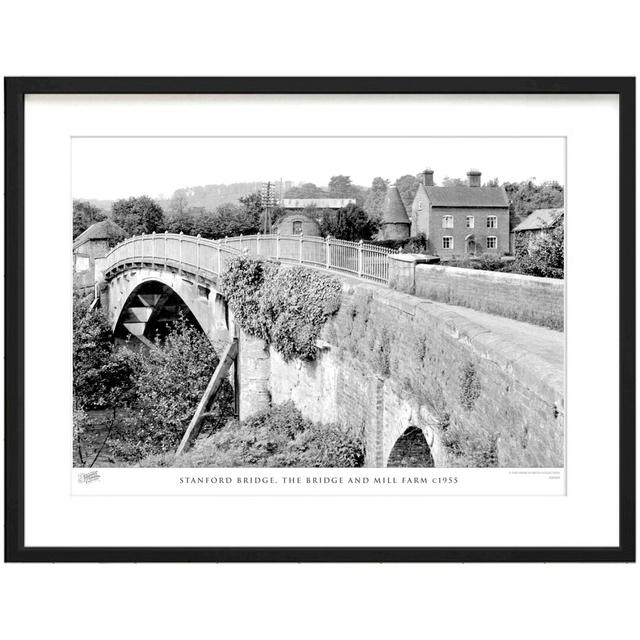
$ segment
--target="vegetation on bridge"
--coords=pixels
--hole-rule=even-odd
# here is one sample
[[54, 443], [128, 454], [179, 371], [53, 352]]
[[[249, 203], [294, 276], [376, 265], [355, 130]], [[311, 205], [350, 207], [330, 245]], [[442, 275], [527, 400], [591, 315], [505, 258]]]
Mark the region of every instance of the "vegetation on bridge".
[[317, 341], [327, 319], [339, 309], [342, 286], [340, 281], [332, 276], [309, 268], [283, 265], [257, 258], [241, 256], [231, 261], [222, 279], [222, 289], [235, 318], [247, 333], [261, 338], [273, 345], [287, 362], [295, 358], [316, 359], [318, 351]]

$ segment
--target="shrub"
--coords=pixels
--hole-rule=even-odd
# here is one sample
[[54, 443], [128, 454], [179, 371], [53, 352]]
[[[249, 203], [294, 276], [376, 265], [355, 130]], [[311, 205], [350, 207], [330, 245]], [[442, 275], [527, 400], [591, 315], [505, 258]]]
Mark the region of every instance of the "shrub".
[[[147, 350], [143, 353], [127, 352], [129, 360], [134, 362], [134, 377], [135, 411], [130, 415], [126, 431], [128, 436], [123, 439], [130, 444], [122, 444], [122, 453], [137, 457], [152, 452], [167, 451], [175, 448], [184, 434], [218, 362], [214, 349], [205, 334], [182, 318], [173, 324], [163, 341], [156, 340], [155, 348]], [[232, 411], [232, 391], [229, 383], [225, 382], [217, 392], [202, 428], [218, 428]], [[131, 441], [136, 444], [132, 448]]]
[[200, 438], [191, 450], [177, 458], [165, 455], [152, 457], [141, 462], [141, 466], [220, 467], [359, 467], [364, 465], [364, 448], [362, 435], [351, 429], [345, 429], [337, 425], [320, 425], [305, 419], [291, 401], [263, 411], [241, 422], [233, 420], [207, 438]]
[[90, 309], [91, 297], [82, 297], [76, 294], [73, 299], [73, 388], [75, 405], [79, 409], [100, 409], [122, 405], [127, 399], [126, 391], [131, 385], [131, 371], [128, 361], [114, 351], [111, 342], [111, 330], [105, 317], [100, 310]]
[[233, 259], [222, 279], [222, 292], [227, 298], [229, 306], [240, 325], [247, 333], [261, 338], [272, 344], [287, 362], [294, 358], [313, 359], [317, 356], [316, 342], [326, 321], [339, 307], [342, 287], [340, 281], [334, 277], [303, 267], [281, 266], [264, 260], [244, 256]]
[[528, 246], [519, 251], [513, 269], [522, 274], [545, 277], [564, 278], [564, 224], [560, 224], [550, 231], [532, 239]]

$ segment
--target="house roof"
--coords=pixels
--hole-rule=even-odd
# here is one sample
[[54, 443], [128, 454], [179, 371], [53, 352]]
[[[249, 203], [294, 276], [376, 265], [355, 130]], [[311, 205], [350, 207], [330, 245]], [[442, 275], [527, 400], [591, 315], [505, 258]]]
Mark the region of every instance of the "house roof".
[[539, 209], [534, 211], [518, 225], [512, 230], [515, 232], [534, 230], [555, 226], [564, 214], [564, 208], [552, 208], [550, 209]]
[[382, 224], [389, 223], [403, 223], [410, 224], [410, 221], [399, 193], [395, 185], [391, 185], [388, 190], [384, 202], [383, 207]]
[[423, 187], [426, 191], [432, 206], [451, 207], [508, 207], [508, 200], [505, 190], [501, 187], [479, 187], [457, 186], [442, 187], [438, 186]]
[[282, 199], [282, 205], [284, 209], [303, 209], [307, 207], [313, 207], [329, 209], [339, 209], [356, 202], [355, 198], [295, 198], [291, 199]]
[[89, 227], [74, 240], [73, 247], [75, 249], [90, 240], [116, 239], [119, 240], [126, 238], [126, 233], [119, 225], [108, 219], [95, 223]]
[[317, 224], [317, 220], [313, 217], [303, 212], [299, 211], [297, 212], [293, 212], [285, 214], [277, 223], [276, 226], [286, 221], [291, 220], [296, 220], [307, 221], [312, 222]]

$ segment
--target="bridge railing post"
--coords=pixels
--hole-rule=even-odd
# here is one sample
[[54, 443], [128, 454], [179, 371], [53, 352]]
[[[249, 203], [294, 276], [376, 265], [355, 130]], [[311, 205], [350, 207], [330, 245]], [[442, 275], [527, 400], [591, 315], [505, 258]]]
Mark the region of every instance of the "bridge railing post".
[[299, 240], [299, 263], [302, 264], [303, 260], [303, 235], [304, 234], [300, 233]]
[[180, 231], [179, 242], [179, 269], [181, 273], [182, 271], [183, 251], [182, 247], [183, 237], [183, 233], [184, 232]]
[[279, 260], [280, 258], [280, 235], [281, 234], [277, 233], [276, 238], [276, 259]]
[[330, 236], [327, 236], [326, 241], [325, 248], [326, 254], [325, 259], [326, 257], [326, 268], [329, 269], [331, 268], [331, 244], [330, 240], [331, 240]]
[[362, 238], [359, 242], [358, 251], [358, 276], [362, 278], [363, 270], [363, 241]]
[[258, 231], [256, 235], [256, 255], [260, 255], [260, 232]]
[[168, 262], [168, 256], [167, 252], [168, 244], [168, 232], [169, 231], [165, 230], [164, 235], [164, 263], [165, 269], [166, 269]]
[[221, 248], [220, 241], [218, 241], [217, 246], [217, 275], [221, 277], [221, 270], [222, 272], [221, 265]]
[[201, 234], [198, 234], [196, 238], [196, 283], [198, 280], [198, 276], [200, 269], [200, 246]]
[[155, 265], [156, 249], [156, 233], [154, 230], [152, 233], [152, 237], [151, 241], [152, 245], [152, 261]]

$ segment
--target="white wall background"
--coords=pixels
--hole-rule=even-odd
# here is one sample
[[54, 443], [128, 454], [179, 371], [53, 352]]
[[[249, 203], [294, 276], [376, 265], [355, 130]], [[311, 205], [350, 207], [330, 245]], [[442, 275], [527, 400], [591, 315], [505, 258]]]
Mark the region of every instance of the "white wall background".
[[[496, 1], [444, 3], [409, 2], [349, 4], [331, 0], [312, 5], [295, 2], [136, 2], [114, 0], [109, 3], [23, 1], [1, 8], [0, 60], [3, 75], [634, 75], [640, 70], [633, 5], [623, 1], [568, 3], [544, 0], [519, 5]], [[199, 638], [299, 638], [360, 637], [515, 638], [527, 639], [629, 637], [637, 627], [637, 605], [640, 571], [637, 566], [579, 565], [520, 566], [478, 565], [321, 566], [93, 565], [1, 566], [0, 571], [0, 624], [8, 638]]]

